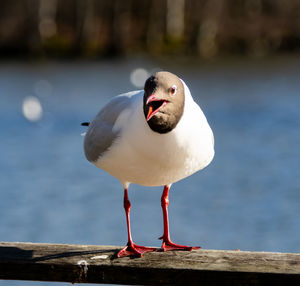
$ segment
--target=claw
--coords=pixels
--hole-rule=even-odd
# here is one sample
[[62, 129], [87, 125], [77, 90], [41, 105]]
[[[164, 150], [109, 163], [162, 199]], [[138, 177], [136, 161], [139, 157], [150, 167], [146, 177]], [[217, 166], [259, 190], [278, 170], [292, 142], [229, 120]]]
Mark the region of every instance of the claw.
[[163, 236], [158, 239], [163, 239], [162, 245], [161, 247], [161, 251], [168, 251], [177, 250], [190, 251], [194, 249], [199, 249], [202, 247], [194, 246], [188, 246], [176, 244], [171, 241], [172, 240], [164, 239]]
[[117, 256], [118, 258], [123, 257], [130, 257], [128, 256], [137, 257], [142, 257], [144, 253], [148, 252], [152, 252], [157, 250], [156, 248], [146, 247], [137, 245], [133, 243], [132, 244], [128, 243], [123, 249], [118, 252]]

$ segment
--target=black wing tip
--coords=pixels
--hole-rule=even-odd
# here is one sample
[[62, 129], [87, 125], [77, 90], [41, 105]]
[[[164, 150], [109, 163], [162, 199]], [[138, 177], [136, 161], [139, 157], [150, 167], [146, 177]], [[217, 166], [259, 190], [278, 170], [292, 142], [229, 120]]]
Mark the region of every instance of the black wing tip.
[[82, 125], [80, 126], [89, 126], [90, 122], [84, 122], [80, 124]]

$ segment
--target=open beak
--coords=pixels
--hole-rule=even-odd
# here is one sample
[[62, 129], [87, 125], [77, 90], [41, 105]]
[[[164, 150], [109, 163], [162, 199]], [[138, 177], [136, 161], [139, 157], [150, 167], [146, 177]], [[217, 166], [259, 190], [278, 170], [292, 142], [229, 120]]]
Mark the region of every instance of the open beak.
[[167, 101], [162, 99], [157, 98], [156, 99], [155, 94], [151, 94], [148, 98], [146, 102], [146, 105], [149, 107], [148, 112], [146, 120], [149, 121], [160, 109], [161, 108], [167, 104]]

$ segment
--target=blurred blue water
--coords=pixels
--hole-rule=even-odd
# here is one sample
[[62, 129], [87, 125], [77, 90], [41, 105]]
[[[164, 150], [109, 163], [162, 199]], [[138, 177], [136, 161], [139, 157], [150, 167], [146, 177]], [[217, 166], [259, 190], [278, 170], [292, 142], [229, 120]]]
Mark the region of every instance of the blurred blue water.
[[[122, 207], [123, 191], [119, 182], [91, 164], [84, 157], [82, 144], [84, 128], [80, 126], [80, 122], [91, 120], [102, 106], [114, 95], [135, 89], [130, 81], [130, 72], [139, 66], [151, 70], [159, 68], [170, 70], [182, 77], [189, 86], [195, 99], [203, 109], [215, 134], [216, 152], [215, 159], [208, 168], [173, 185], [170, 197], [171, 238], [181, 244], [199, 245], [207, 249], [238, 249], [242, 250], [300, 252], [300, 184], [299, 180], [300, 136], [300, 80], [300, 58], [286, 58], [251, 62], [193, 63], [182, 62], [178, 64], [140, 60], [107, 61], [95, 63], [82, 62], [68, 63], [0, 63], [0, 193], [0, 240], [40, 242], [125, 245], [126, 239], [126, 229], [124, 212]], [[129, 194], [132, 204], [131, 214], [133, 238], [139, 244], [160, 246], [158, 238], [162, 233], [162, 218], [160, 206], [161, 188], [148, 188], [132, 185]], [[39, 122], [30, 122], [22, 115], [22, 104], [25, 97], [30, 95], [38, 97], [43, 107], [43, 116]], [[0, 285], [32, 285], [32, 282], [0, 281]], [[33, 285], [57, 285], [52, 283], [37, 283]]]

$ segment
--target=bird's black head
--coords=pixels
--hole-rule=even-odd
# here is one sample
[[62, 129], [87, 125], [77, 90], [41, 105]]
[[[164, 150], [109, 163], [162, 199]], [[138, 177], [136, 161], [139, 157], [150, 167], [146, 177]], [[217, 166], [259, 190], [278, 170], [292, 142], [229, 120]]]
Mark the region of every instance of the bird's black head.
[[150, 128], [154, 131], [162, 134], [167, 133], [173, 130], [181, 119], [183, 112], [185, 99], [184, 86], [181, 80], [175, 75], [169, 72], [161, 71], [150, 77], [146, 80], [144, 88], [144, 99], [143, 106], [145, 118]]

